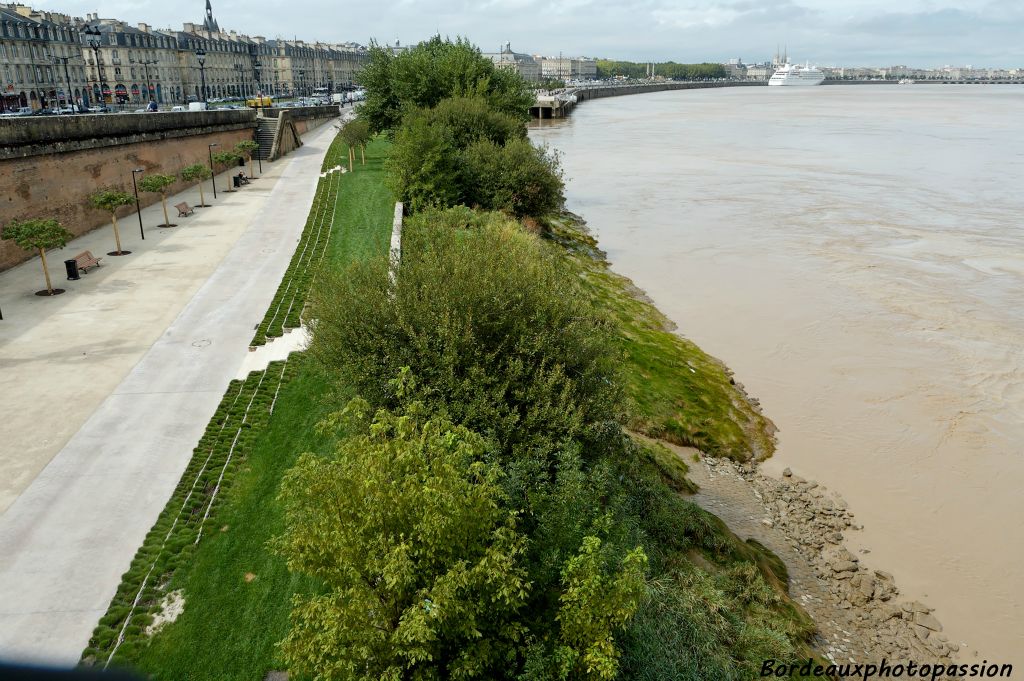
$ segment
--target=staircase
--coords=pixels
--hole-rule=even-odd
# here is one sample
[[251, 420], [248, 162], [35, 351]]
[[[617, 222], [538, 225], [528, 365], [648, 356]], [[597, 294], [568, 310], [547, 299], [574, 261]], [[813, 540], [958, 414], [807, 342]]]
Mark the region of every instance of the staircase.
[[259, 117], [256, 132], [256, 140], [260, 146], [254, 155], [257, 159], [270, 160], [273, 150], [273, 145], [277, 134], [278, 118], [269, 118]]

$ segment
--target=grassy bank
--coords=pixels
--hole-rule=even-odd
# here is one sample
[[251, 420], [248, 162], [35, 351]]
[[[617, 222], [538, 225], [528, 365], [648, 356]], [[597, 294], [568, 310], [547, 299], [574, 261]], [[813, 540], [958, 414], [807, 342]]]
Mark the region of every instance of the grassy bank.
[[[335, 402], [327, 399], [335, 389], [318, 370], [293, 353], [290, 360], [231, 384], [167, 507], [141, 547], [82, 658], [86, 664], [124, 666], [136, 669], [155, 679], [253, 680], [275, 667], [275, 645], [286, 633], [291, 594], [303, 585], [286, 570], [283, 560], [267, 551], [266, 542], [281, 531], [281, 511], [275, 499], [283, 475], [301, 451], [323, 452], [325, 445], [313, 427]], [[366, 163], [353, 173], [335, 173], [322, 180], [296, 253], [317, 253], [295, 258], [267, 315], [287, 296], [294, 309], [301, 310], [318, 266], [341, 270], [354, 260], [387, 254], [394, 203], [382, 180], [381, 166], [389, 144], [382, 139], [368, 145]], [[180, 617], [151, 636], [146, 633], [167, 594], [181, 589], [186, 604]], [[279, 331], [288, 315], [279, 315], [276, 327]]]
[[549, 221], [549, 234], [585, 272], [587, 287], [599, 305], [615, 319], [620, 329], [619, 341], [627, 366], [624, 376], [631, 414], [628, 426], [648, 436], [699, 449], [714, 456], [724, 456], [742, 461], [751, 458], [766, 458], [774, 452], [774, 427], [735, 385], [730, 372], [721, 362], [705, 353], [693, 343], [673, 332], [673, 325], [628, 279], [612, 271], [604, 255], [580, 218], [567, 213]]

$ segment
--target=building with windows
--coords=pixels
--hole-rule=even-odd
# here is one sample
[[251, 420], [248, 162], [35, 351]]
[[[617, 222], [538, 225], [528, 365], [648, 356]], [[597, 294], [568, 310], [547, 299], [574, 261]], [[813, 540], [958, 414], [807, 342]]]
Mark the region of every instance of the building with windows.
[[511, 51], [510, 43], [506, 43], [498, 53], [482, 53], [485, 57], [490, 58], [496, 67], [517, 71], [524, 79], [530, 82], [537, 82], [541, 80], [541, 66], [532, 55]]
[[150, 100], [167, 105], [212, 98], [249, 97], [259, 93], [277, 96], [333, 92], [351, 88], [355, 75], [369, 57], [365, 47], [354, 43], [307, 43], [301, 40], [269, 40], [222, 29], [214, 17], [210, 0], [206, 0], [203, 23], [184, 23], [182, 30], [155, 29], [143, 23], [132, 26], [118, 19], [104, 19], [89, 13], [84, 19], [51, 12], [38, 11], [21, 4], [0, 4], [0, 111], [29, 107], [34, 109], [73, 104], [84, 106], [103, 104], [125, 108], [145, 106]]
[[536, 56], [535, 60], [540, 64], [542, 78], [560, 80], [588, 80], [595, 79], [597, 74], [596, 59], [584, 57], [550, 57]]
[[85, 66], [82, 58], [78, 32], [71, 26], [69, 17], [55, 13], [36, 11], [29, 7], [17, 4], [0, 5], [0, 91], [0, 112], [25, 107], [37, 108], [68, 105], [79, 103], [88, 98]]

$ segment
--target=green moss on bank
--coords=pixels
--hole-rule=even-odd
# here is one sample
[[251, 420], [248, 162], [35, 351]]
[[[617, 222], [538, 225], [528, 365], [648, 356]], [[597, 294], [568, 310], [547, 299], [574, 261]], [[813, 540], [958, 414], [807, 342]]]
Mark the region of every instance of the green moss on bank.
[[629, 427], [645, 435], [681, 445], [695, 447], [710, 455], [741, 460], [768, 458], [774, 451], [774, 425], [753, 406], [742, 391], [735, 386], [729, 371], [721, 362], [705, 353], [692, 342], [673, 332], [671, 322], [626, 278], [612, 271], [606, 258], [580, 218], [567, 213], [547, 222], [547, 235], [564, 248], [585, 274], [587, 285], [596, 300], [618, 323], [625, 362], [624, 381], [630, 404]]

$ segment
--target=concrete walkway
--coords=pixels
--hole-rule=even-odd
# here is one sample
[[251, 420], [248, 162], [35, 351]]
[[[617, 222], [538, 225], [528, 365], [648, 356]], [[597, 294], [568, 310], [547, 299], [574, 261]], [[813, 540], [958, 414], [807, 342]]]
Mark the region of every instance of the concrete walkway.
[[[52, 278], [69, 292], [54, 298], [33, 296], [43, 283], [38, 258], [0, 274], [0, 414], [0, 526], [0, 658], [74, 664], [115, 592], [120, 578], [168, 499], [218, 402], [247, 357], [247, 346], [286, 269], [310, 208], [323, 158], [334, 132], [331, 122], [305, 136], [305, 146], [264, 169], [263, 177], [237, 192], [205, 197], [215, 207], [200, 209], [171, 229], [146, 228], [146, 241], [140, 240], [135, 214], [121, 220], [122, 243], [133, 255], [103, 258], [103, 266], [76, 281], [66, 282], [61, 261], [87, 248], [97, 255], [114, 249], [111, 228], [100, 228], [50, 256]], [[163, 223], [160, 204], [143, 210], [144, 225]], [[189, 191], [168, 201], [198, 203], [198, 191]]]

